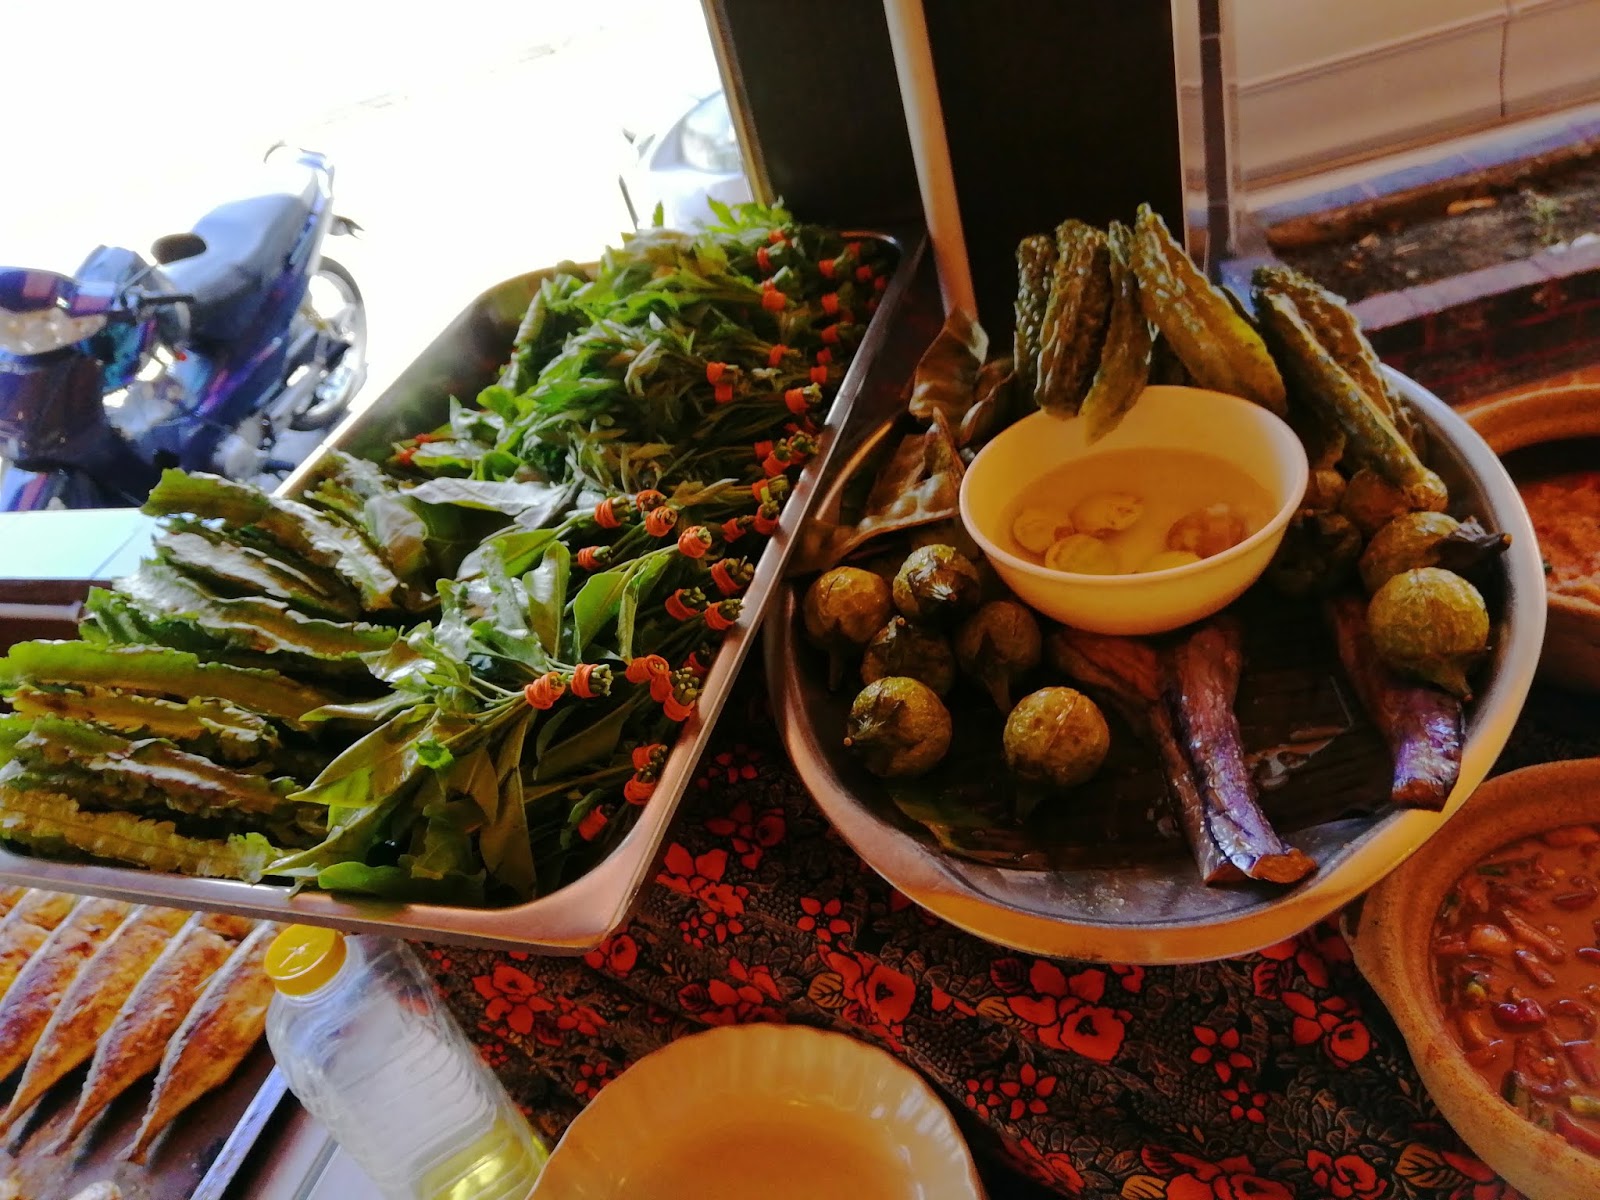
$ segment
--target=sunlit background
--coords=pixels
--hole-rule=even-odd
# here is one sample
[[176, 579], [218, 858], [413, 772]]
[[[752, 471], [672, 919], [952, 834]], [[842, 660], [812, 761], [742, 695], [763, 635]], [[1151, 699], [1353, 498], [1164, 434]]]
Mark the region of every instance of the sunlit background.
[[372, 375], [361, 399], [369, 401], [469, 299], [497, 281], [570, 257], [591, 258], [630, 224], [617, 179], [633, 151], [622, 132], [668, 125], [720, 86], [699, 0], [463, 0], [422, 7], [358, 0], [279, 0], [270, 6], [175, 0], [156, 6], [90, 1], [69, 5], [13, 5], [6, 14], [8, 116], [3, 145], [5, 187], [0, 189], [0, 263], [72, 271], [98, 242], [144, 251], [159, 234], [185, 230], [209, 207], [247, 192], [264, 150], [279, 139], [328, 153], [336, 164], [335, 208], [365, 227], [361, 239], [330, 239], [324, 251], [350, 267], [368, 300]]

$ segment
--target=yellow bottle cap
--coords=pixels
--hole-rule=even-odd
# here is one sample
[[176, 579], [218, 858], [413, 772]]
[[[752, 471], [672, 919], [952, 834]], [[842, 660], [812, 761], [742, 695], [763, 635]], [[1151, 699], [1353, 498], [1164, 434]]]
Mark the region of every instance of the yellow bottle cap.
[[296, 924], [289, 926], [279, 933], [270, 946], [265, 957], [264, 970], [279, 992], [292, 996], [305, 996], [317, 990], [332, 980], [346, 960], [346, 949], [343, 935], [335, 930]]

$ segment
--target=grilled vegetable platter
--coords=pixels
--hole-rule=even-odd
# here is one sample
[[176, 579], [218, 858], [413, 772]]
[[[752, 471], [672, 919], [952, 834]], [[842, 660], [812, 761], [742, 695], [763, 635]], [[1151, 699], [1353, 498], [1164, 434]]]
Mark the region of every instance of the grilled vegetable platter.
[[[629, 237], [589, 269], [567, 264], [545, 274], [488, 385], [450, 397], [444, 421], [415, 425], [367, 456], [329, 450], [286, 497], [208, 476], [168, 471], [145, 508], [163, 522], [153, 555], [131, 576], [88, 597], [79, 641], [19, 643], [0, 662], [0, 688], [12, 711], [0, 720], [0, 838], [20, 856], [124, 864], [159, 872], [445, 907], [516, 906], [553, 893], [607, 858], [657, 797], [664, 775], [685, 779], [692, 762], [671, 764], [728, 636], [747, 634], [761, 599], [751, 594], [809, 485], [803, 467], [826, 450], [830, 408], [888, 288], [898, 249], [882, 236], [851, 237], [794, 222], [782, 208], [743, 205], [694, 235], [655, 227]], [[242, 892], [197, 892], [182, 899], [262, 911]]]
[[283, 1093], [269, 1082], [270, 1058], [262, 1038], [272, 988], [261, 962], [276, 927], [266, 922], [26, 888], [0, 888], [0, 1072], [0, 1195], [65, 1196], [97, 1185], [105, 1196], [157, 1197], [219, 1194], [227, 1140], [254, 1136]]
[[[1484, 776], [1522, 703], [1540, 637], [1538, 564], [1520, 504], [1493, 455], [1439, 401], [1382, 367], [1343, 300], [1286, 267], [1257, 269], [1248, 304], [1212, 285], [1149, 207], [1105, 230], [1073, 220], [1019, 244], [1014, 340], [998, 348], [967, 313], [952, 313], [873, 439], [830, 480], [795, 573], [789, 612], [769, 655], [805, 666], [770, 675], [789, 748], [812, 792], [860, 853], [916, 899], [982, 935], [1038, 952], [1148, 961], [1196, 960], [1254, 949], [1304, 927], [1366, 888], [1424, 840]], [[1188, 385], [1241, 396], [1288, 420], [1306, 448], [1312, 480], [1266, 576], [1220, 615], [1164, 636], [1115, 637], [1057, 626], [1009, 593], [964, 528], [956, 506], [964, 467], [1004, 427], [1038, 409], [1084, 420], [1092, 442], [1112, 432], [1150, 384]], [[1046, 564], [1079, 573], [1115, 570], [1106, 541], [1139, 517], [1144, 498], [1114, 490], [1056, 511], [1019, 510], [1011, 538]], [[1177, 567], [1228, 549], [1246, 535], [1209, 509], [1174, 523], [1146, 569]]]

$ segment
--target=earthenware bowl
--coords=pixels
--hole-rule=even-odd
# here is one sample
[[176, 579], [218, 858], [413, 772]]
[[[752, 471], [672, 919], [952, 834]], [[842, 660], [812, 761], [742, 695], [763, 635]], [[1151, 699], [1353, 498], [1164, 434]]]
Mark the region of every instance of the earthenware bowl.
[[1600, 758], [1538, 765], [1494, 778], [1481, 786], [1451, 821], [1447, 836], [1437, 837], [1367, 895], [1354, 922], [1347, 913], [1347, 931], [1354, 924], [1352, 947], [1356, 965], [1385, 1004], [1407, 1042], [1420, 1075], [1443, 1116], [1483, 1161], [1531, 1200], [1593, 1200], [1600, 1195], [1600, 1161], [1521, 1117], [1468, 1062], [1446, 1026], [1434, 983], [1430, 942], [1435, 917], [1446, 894], [1485, 855], [1509, 842], [1567, 824], [1600, 822]]
[[[1503, 456], [1557, 443], [1600, 437], [1600, 386], [1580, 385], [1531, 392], [1466, 407], [1461, 412], [1495, 452]], [[1539, 677], [1568, 688], [1600, 692], [1600, 606], [1587, 600], [1550, 592], [1547, 599], [1548, 611], [1546, 636], [1539, 668]], [[1520, 473], [1514, 459], [1511, 468], [1514, 479]]]

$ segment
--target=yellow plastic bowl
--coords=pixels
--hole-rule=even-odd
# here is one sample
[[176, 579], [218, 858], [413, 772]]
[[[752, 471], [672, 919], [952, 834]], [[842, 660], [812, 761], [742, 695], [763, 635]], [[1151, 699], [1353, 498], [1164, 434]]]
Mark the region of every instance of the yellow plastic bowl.
[[608, 1084], [570, 1126], [545, 1166], [532, 1200], [663, 1200], [692, 1196], [697, 1200], [818, 1200], [855, 1195], [881, 1200], [985, 1200], [974, 1162], [949, 1110], [922, 1078], [882, 1050], [837, 1033], [797, 1026], [754, 1024], [726, 1026], [675, 1041], [645, 1056]]
[[[965, 526], [1006, 584], [1028, 605], [1069, 626], [1104, 634], [1141, 635], [1173, 630], [1217, 612], [1242, 594], [1266, 569], [1307, 489], [1309, 469], [1303, 446], [1290, 426], [1260, 406], [1227, 394], [1195, 388], [1149, 386], [1117, 428], [1090, 447], [1081, 420], [1038, 413], [1018, 422], [987, 445], [968, 468], [960, 492], [960, 511]], [[1000, 544], [1018, 497], [1046, 474], [1071, 461], [1101, 453], [1141, 448], [1171, 449], [1208, 454], [1234, 464], [1266, 490], [1277, 504], [1274, 516], [1263, 528], [1235, 547], [1197, 563], [1162, 571], [1123, 575], [1091, 575], [1052, 570], [1011, 553]]]

